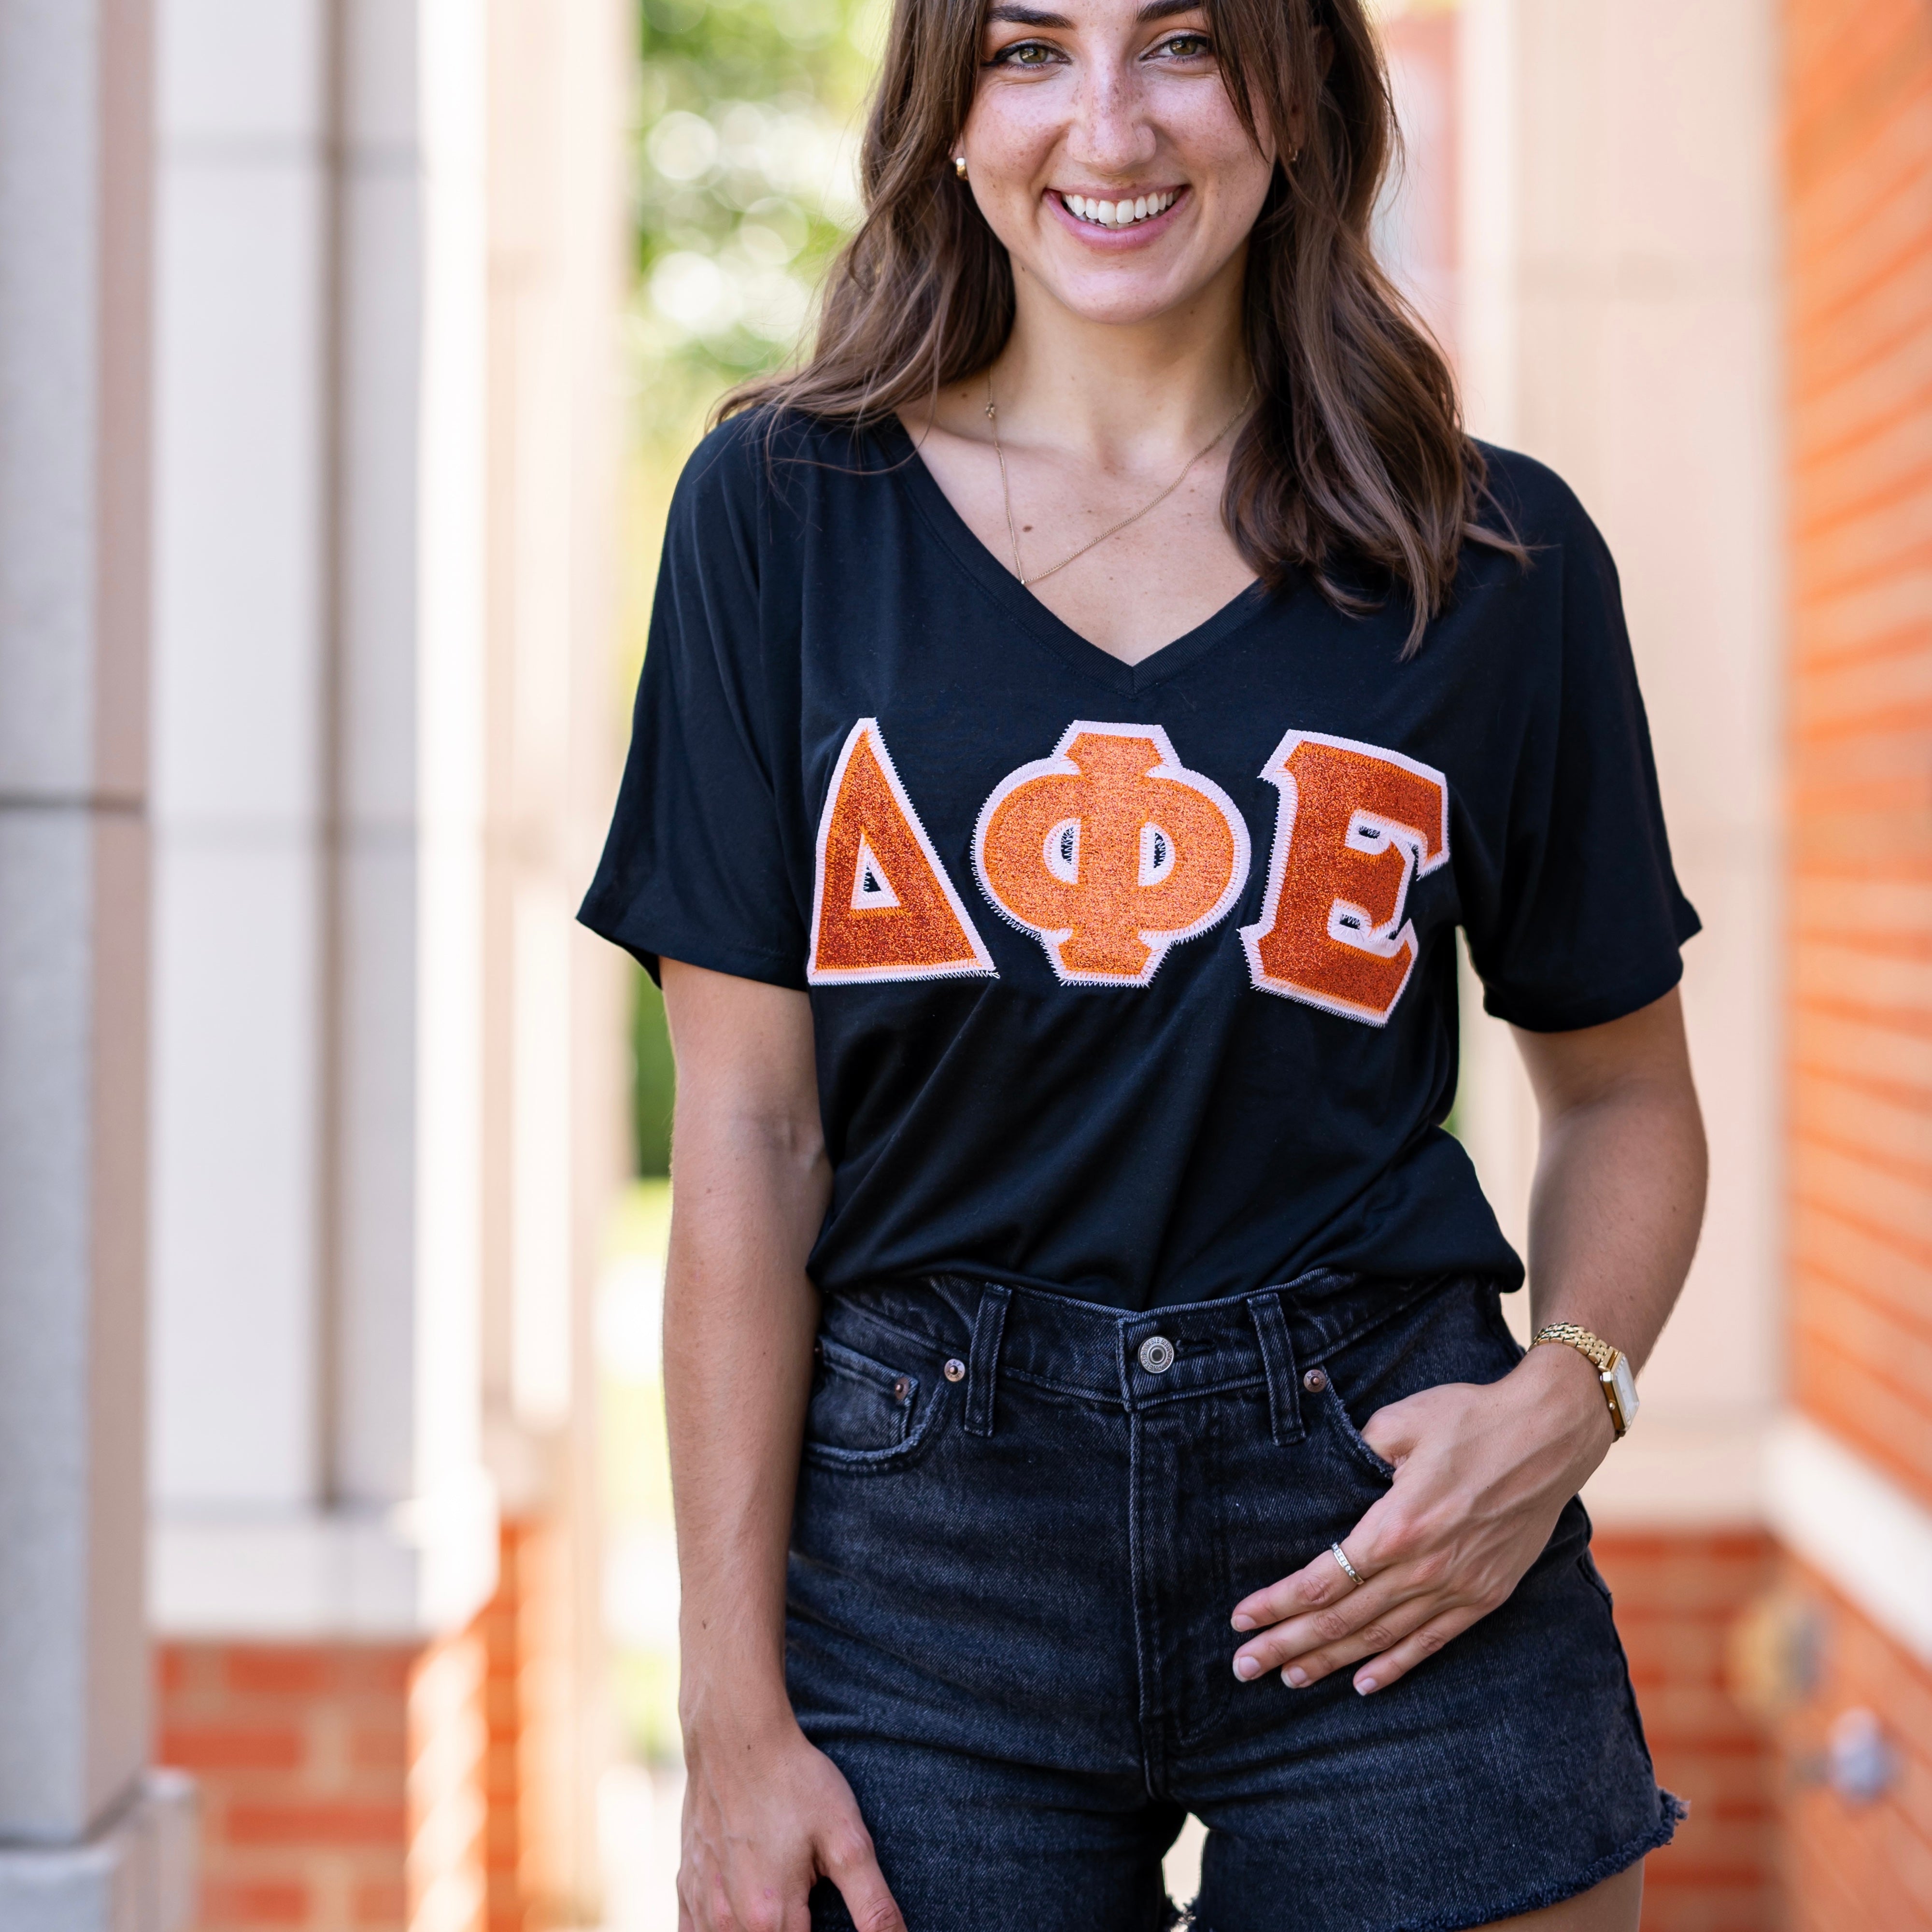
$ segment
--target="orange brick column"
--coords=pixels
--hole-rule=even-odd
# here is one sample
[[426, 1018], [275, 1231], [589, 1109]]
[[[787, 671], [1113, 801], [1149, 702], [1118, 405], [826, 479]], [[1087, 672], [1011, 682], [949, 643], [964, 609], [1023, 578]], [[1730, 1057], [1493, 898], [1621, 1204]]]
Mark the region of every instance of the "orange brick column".
[[558, 1690], [566, 1592], [560, 1530], [540, 1518], [503, 1526], [497, 1593], [465, 1630], [428, 1643], [164, 1643], [158, 1652], [159, 1761], [194, 1772], [202, 1786], [203, 1894], [196, 1932], [253, 1932], [286, 1927], [324, 1932], [526, 1932], [575, 1922], [558, 1836], [568, 1828], [556, 1756], [568, 1744], [569, 1708]]
[[554, 1517], [506, 1518], [500, 1540], [500, 1584], [495, 1599], [476, 1627], [487, 1648], [488, 1757], [484, 1781], [488, 1799], [487, 1850], [488, 1932], [540, 1932], [584, 1922], [595, 1910], [572, 1856], [573, 1807], [583, 1801], [572, 1625], [573, 1583], [567, 1530]]
[[267, 1927], [367, 1928], [372, 1932], [403, 1932], [406, 1917], [404, 1879], [407, 1834], [406, 1697], [416, 1646], [392, 1645], [276, 1646], [168, 1643], [160, 1652], [160, 1761], [194, 1771], [202, 1786], [202, 1932], [243, 1932]]
[[1773, 1579], [1774, 1546], [1763, 1533], [1681, 1534], [1598, 1532], [1594, 1546], [1596, 1559], [1616, 1598], [1616, 1614], [1660, 1782], [1688, 1802], [1692, 1810], [1672, 1846], [1647, 1862], [1642, 1932], [1774, 1932], [1777, 1917], [1777, 1764], [1772, 1739], [1735, 1703], [1724, 1681], [1726, 1639], [1735, 1618]]
[[[1791, 547], [1790, 1155], [1792, 1396], [1808, 1415], [1932, 1514], [1932, 13], [1922, 0], [1786, 0], [1784, 80]], [[1784, 1726], [1786, 1847], [1792, 1932], [1901, 1932], [1932, 1925], [1932, 1684], [1926, 1669], [1823, 1581], [1792, 1564], [1792, 1584], [1821, 1608], [1816, 1684]], [[1830, 1788], [1823, 1754], [1834, 1719], [1860, 1706], [1883, 1722], [1899, 1774], [1876, 1799]]]
[[[194, 1772], [201, 1785], [202, 1897], [197, 1932], [256, 1932], [259, 1928], [303, 1928], [326, 1932], [404, 1932], [413, 1924], [443, 1932], [485, 1932], [485, 1645], [476, 1627], [434, 1643], [345, 1643], [290, 1646], [171, 1642], [159, 1653], [160, 1760]], [[499, 1918], [492, 1932], [517, 1922]]]

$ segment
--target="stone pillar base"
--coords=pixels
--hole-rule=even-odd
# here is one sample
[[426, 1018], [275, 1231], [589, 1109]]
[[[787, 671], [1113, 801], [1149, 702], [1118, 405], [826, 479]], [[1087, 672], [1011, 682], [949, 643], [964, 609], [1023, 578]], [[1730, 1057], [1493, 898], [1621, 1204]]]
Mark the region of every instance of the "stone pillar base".
[[133, 1798], [98, 1834], [78, 1845], [46, 1846], [0, 1846], [0, 1924], [8, 1932], [185, 1932], [194, 1913], [196, 1840], [196, 1790], [192, 1780], [177, 1772], [157, 1770], [144, 1776]]

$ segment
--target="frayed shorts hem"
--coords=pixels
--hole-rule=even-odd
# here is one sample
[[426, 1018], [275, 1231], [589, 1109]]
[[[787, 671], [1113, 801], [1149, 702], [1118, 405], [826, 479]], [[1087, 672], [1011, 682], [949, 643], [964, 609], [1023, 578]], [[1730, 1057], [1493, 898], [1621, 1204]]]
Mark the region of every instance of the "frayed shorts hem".
[[[1674, 1793], [1659, 1789], [1660, 1816], [1654, 1828], [1596, 1860], [1571, 1879], [1547, 1883], [1490, 1909], [1434, 1915], [1422, 1918], [1406, 1918], [1382, 1927], [1365, 1928], [1365, 1932], [1471, 1932], [1558, 1904], [1587, 1892], [1672, 1840], [1678, 1825], [1688, 1816], [1688, 1806]], [[1172, 1910], [1168, 1923], [1178, 1932], [1215, 1932], [1211, 1922], [1197, 1916], [1196, 1904]]]

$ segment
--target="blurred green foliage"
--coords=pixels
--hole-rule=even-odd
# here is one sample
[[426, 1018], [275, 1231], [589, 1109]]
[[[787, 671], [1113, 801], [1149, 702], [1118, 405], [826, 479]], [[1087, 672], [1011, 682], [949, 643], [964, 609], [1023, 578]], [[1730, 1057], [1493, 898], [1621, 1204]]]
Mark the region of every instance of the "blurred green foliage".
[[661, 992], [641, 968], [637, 970], [632, 1010], [633, 1124], [636, 1173], [642, 1178], [669, 1175], [671, 1114], [674, 1092], [673, 1065]]
[[859, 115], [884, 24], [884, 0], [644, 0], [640, 11], [640, 106], [635, 213], [638, 277], [635, 346], [644, 434], [650, 441], [676, 440], [727, 386], [786, 358], [805, 334], [818, 280], [857, 212], [855, 168]]

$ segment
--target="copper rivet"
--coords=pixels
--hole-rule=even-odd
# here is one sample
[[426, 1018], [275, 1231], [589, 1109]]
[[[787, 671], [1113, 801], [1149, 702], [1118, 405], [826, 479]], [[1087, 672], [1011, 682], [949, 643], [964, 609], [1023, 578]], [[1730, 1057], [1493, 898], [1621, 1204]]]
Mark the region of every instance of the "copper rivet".
[[965, 1364], [957, 1358], [950, 1359], [944, 1364], [944, 1373], [947, 1381], [956, 1383], [964, 1378], [967, 1372]]
[[1328, 1385], [1328, 1378], [1324, 1371], [1318, 1367], [1308, 1371], [1304, 1378], [1304, 1386], [1310, 1393], [1318, 1394], [1323, 1391]]
[[896, 1379], [892, 1385], [893, 1399], [897, 1402], [904, 1402], [908, 1394], [910, 1384], [908, 1378], [902, 1376]]

